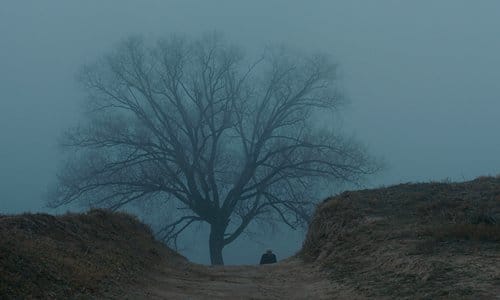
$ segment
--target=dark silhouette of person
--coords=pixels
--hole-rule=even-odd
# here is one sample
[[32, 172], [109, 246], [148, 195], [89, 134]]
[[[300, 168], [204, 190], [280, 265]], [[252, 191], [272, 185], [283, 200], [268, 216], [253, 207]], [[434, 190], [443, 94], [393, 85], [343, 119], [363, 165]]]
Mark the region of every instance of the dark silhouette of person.
[[270, 249], [266, 251], [267, 252], [263, 254], [260, 261], [260, 265], [266, 264], [270, 264], [278, 262], [277, 261], [276, 256]]

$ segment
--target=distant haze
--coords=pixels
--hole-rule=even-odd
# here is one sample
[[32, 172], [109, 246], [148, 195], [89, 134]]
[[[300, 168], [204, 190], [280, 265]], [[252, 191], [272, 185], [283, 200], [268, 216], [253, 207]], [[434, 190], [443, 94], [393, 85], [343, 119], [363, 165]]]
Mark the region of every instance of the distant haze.
[[[91, 61], [110, 50], [117, 41], [131, 34], [140, 34], [153, 38], [174, 33], [197, 35], [208, 30], [217, 30], [249, 52], [255, 53], [270, 44], [282, 43], [308, 50], [316, 50], [331, 54], [340, 65], [341, 73], [340, 84], [350, 102], [342, 114], [344, 131], [355, 136], [367, 145], [373, 154], [385, 159], [389, 168], [372, 180], [369, 186], [386, 185], [409, 181], [450, 180], [466, 180], [481, 175], [497, 175], [500, 168], [500, 1], [443, 0], [439, 1], [355, 1], [270, 1], [159, 1], [97, 1], [27, 1], [1, 0], [0, 12], [0, 213], [16, 213], [26, 211], [47, 211], [40, 197], [50, 181], [54, 181], [58, 158], [57, 140], [63, 130], [75, 124], [80, 117], [79, 101], [83, 94], [74, 79], [76, 71], [83, 63]], [[279, 238], [263, 237], [260, 244], [248, 239], [237, 242], [225, 251], [228, 263], [254, 263], [266, 247], [273, 247], [281, 258], [294, 253], [300, 246], [302, 234], [283, 231]], [[199, 249], [194, 243], [186, 253], [194, 261], [207, 262], [205, 243], [201, 241]]]

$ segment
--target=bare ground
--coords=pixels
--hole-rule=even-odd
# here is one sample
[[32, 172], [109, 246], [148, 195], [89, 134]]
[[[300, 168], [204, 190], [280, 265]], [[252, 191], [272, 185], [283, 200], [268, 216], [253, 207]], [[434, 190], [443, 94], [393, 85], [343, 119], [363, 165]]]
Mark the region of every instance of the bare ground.
[[210, 267], [186, 263], [181, 266], [174, 267], [168, 266], [161, 266], [144, 277], [141, 281], [140, 285], [132, 288], [126, 293], [129, 299], [329, 299], [341, 297], [343, 299], [360, 299], [355, 295], [344, 289], [339, 293], [339, 286], [328, 280], [326, 275], [313, 264], [305, 264], [300, 259], [294, 258], [273, 265], [255, 266], [224, 266]]

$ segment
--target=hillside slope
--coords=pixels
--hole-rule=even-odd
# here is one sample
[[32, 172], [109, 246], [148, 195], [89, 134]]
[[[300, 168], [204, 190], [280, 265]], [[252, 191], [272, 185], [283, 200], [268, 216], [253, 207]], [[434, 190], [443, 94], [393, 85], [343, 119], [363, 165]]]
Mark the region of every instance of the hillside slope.
[[0, 216], [0, 298], [79, 299], [314, 299], [499, 299], [500, 290], [500, 179], [485, 177], [470, 182], [454, 183], [404, 184], [380, 189], [349, 192], [327, 199], [318, 206], [302, 249], [296, 256], [269, 266], [226, 266], [210, 267], [193, 264], [155, 240], [148, 227], [129, 215], [96, 210], [83, 214], [70, 214], [56, 217], [43, 214], [28, 214], [16, 216]]
[[130, 215], [99, 210], [93, 210], [85, 214], [68, 214], [58, 217], [45, 214], [26, 214], [14, 216], [0, 216], [0, 298], [4, 299], [49, 298], [53, 299], [106, 297], [119, 298], [125, 285], [136, 281], [136, 276], [161, 261], [170, 263], [186, 261], [184, 258], [154, 240], [149, 228]]
[[308, 261], [320, 264], [330, 273], [330, 279], [365, 297], [388, 298], [401, 298], [498, 299], [500, 292], [500, 207], [500, 178], [484, 177], [470, 182], [454, 183], [404, 184], [386, 188], [349, 192], [327, 199], [318, 207], [304, 243], [300, 256]]
[[149, 228], [130, 215], [99, 210], [94, 210], [84, 214], [69, 214], [61, 216], [53, 216], [45, 214], [27, 214], [12, 216], [0, 216], [0, 299], [273, 299], [328, 299], [333, 286], [314, 265], [305, 265], [297, 258], [271, 266], [228, 266], [210, 267], [190, 263], [183, 257], [154, 240]]

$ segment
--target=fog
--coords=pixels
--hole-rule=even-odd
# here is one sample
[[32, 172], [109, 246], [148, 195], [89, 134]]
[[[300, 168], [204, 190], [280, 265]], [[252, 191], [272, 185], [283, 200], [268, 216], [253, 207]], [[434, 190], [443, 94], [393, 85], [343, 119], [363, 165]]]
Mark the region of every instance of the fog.
[[[372, 153], [388, 162], [386, 170], [372, 178], [366, 187], [433, 180], [466, 180], [482, 175], [500, 174], [500, 36], [500, 1], [381, 1], [166, 1], [17, 1], [1, 0], [0, 9], [0, 213], [17, 213], [27, 211], [61, 212], [66, 209], [50, 210], [40, 198], [55, 176], [59, 155], [57, 141], [64, 129], [74, 125], [81, 116], [78, 104], [83, 94], [75, 80], [75, 74], [81, 65], [102, 55], [121, 39], [134, 33], [152, 38], [177, 33], [195, 36], [208, 30], [217, 30], [249, 52], [254, 53], [269, 44], [282, 43], [308, 50], [318, 50], [332, 55], [339, 64], [341, 72], [340, 83], [349, 101], [342, 114], [344, 131], [365, 143]], [[302, 233], [281, 229], [277, 235], [268, 234], [250, 239], [242, 238], [225, 249], [226, 263], [255, 263], [263, 250], [271, 246], [280, 258], [291, 255], [300, 248]], [[208, 263], [206, 241], [188, 243], [184, 252], [193, 261]]]

